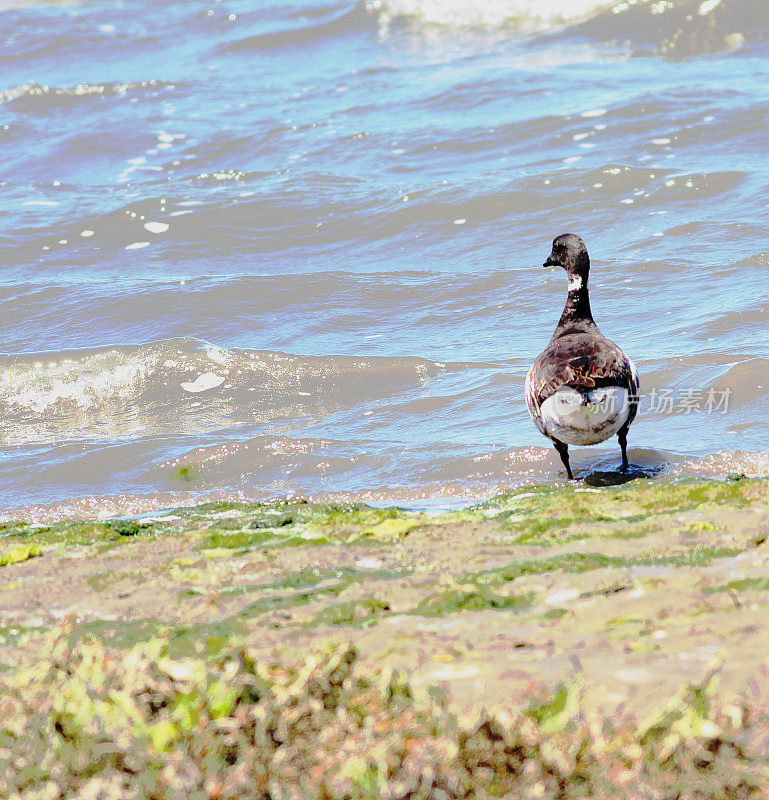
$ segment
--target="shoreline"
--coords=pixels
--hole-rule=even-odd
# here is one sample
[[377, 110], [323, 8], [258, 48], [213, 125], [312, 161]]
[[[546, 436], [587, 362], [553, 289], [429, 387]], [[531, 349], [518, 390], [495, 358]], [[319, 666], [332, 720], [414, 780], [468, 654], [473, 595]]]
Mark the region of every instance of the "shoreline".
[[[107, 520], [113, 518], [132, 518], [215, 502], [250, 505], [275, 503], [287, 499], [318, 504], [367, 504], [380, 508], [393, 506], [417, 512], [434, 514], [468, 508], [494, 500], [497, 496], [535, 488], [558, 489], [569, 485], [554, 448], [529, 446], [476, 455], [461, 480], [456, 476], [423, 484], [415, 483], [399, 486], [311, 491], [283, 487], [282, 491], [255, 492], [252, 488], [215, 488], [215, 476], [207, 476], [203, 465], [192, 462], [171, 471], [170, 476], [177, 483], [151, 492], [128, 491], [108, 494], [86, 494], [6, 506], [0, 510], [0, 525], [18, 521], [56, 523], [73, 518]], [[596, 487], [618, 485], [634, 478], [645, 478], [652, 481], [691, 480], [716, 481], [739, 475], [757, 479], [769, 477], [769, 454], [764, 451], [725, 450], [712, 453], [694, 454], [636, 447], [630, 449], [631, 470], [626, 475], [617, 471], [618, 458], [614, 448], [575, 448], [572, 454], [577, 484]], [[520, 472], [520, 459], [537, 466], [527, 472]], [[488, 459], [496, 459], [493, 469], [488, 466]]]

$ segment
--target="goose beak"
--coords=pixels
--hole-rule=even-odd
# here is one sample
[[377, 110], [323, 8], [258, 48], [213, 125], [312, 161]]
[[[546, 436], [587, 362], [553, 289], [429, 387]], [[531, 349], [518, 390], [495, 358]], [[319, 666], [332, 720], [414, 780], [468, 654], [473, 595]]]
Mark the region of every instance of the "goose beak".
[[556, 264], [552, 259], [552, 255], [548, 257], [548, 258], [543, 264], [544, 267], [555, 266]]

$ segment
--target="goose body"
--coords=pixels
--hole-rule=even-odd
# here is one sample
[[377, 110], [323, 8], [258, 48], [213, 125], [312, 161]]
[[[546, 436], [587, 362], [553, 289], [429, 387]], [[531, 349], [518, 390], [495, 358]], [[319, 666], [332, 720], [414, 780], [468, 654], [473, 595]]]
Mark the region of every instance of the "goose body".
[[593, 445], [617, 434], [622, 454], [622, 470], [628, 469], [626, 446], [627, 431], [637, 413], [639, 381], [635, 365], [614, 342], [602, 335], [592, 317], [588, 292], [589, 258], [583, 240], [574, 234], [564, 234], [554, 239], [552, 252], [544, 266], [559, 265], [566, 270], [569, 280], [569, 289], [563, 313], [549, 344], [535, 360], [526, 377], [525, 393], [528, 410], [537, 428], [554, 443], [570, 479], [573, 477], [568, 456], [568, 445]]

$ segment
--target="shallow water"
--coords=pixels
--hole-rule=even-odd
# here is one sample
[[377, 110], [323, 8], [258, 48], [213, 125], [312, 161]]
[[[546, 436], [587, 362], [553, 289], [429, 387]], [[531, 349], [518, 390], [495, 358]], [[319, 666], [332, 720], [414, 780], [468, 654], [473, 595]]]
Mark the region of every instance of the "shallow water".
[[[769, 474], [769, 246], [764, 239], [768, 210], [769, 11], [741, 0], [619, 3], [518, 0], [472, 4], [403, 0], [365, 5], [178, 0], [166, 3], [0, 3], [0, 304], [4, 342], [0, 348], [0, 504], [8, 517], [41, 503], [52, 513], [126, 513], [204, 497], [268, 497], [290, 493], [425, 505], [486, 496], [516, 483], [562, 480], [558, 458], [530, 422], [523, 401], [524, 374], [553, 331], [565, 296], [564, 274], [541, 267], [554, 236], [567, 230], [583, 235], [592, 256], [591, 299], [597, 323], [637, 361], [645, 396], [629, 437], [631, 459], [640, 470], [667, 475]], [[615, 441], [573, 451], [577, 474], [615, 470], [620, 453]]]

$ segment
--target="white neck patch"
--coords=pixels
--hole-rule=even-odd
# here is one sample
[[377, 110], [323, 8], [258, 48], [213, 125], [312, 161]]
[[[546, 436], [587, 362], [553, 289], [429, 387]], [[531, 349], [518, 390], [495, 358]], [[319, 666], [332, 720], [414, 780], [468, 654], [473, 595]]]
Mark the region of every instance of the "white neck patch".
[[581, 289], [583, 285], [582, 277], [577, 274], [573, 274], [569, 276], [568, 287], [569, 292], [575, 291]]

